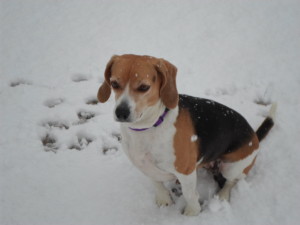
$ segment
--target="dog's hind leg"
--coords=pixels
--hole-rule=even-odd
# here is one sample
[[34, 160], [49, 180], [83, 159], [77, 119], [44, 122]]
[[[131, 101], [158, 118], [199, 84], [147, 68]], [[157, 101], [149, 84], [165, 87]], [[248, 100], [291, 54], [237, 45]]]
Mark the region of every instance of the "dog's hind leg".
[[224, 178], [226, 178], [226, 181], [223, 188], [218, 192], [219, 199], [221, 200], [225, 200], [229, 201], [231, 189], [234, 187], [238, 180], [245, 178], [249, 171], [252, 167], [255, 161], [256, 157], [257, 151], [254, 151], [253, 153], [244, 159], [241, 160], [236, 162], [230, 163], [225, 163], [223, 164], [221, 172]]
[[245, 178], [248, 173], [252, 167], [255, 161], [258, 152], [257, 147], [258, 149], [258, 141], [256, 135], [250, 143], [234, 152], [224, 156], [224, 160], [221, 164], [220, 171], [226, 180], [224, 186], [218, 193], [220, 200], [225, 200], [229, 201], [230, 195], [231, 190], [237, 182], [239, 180]]
[[217, 193], [219, 194], [217, 194], [220, 200], [224, 200], [229, 201], [230, 198], [230, 194], [231, 190], [237, 182], [237, 180], [227, 180], [224, 185], [222, 189]]

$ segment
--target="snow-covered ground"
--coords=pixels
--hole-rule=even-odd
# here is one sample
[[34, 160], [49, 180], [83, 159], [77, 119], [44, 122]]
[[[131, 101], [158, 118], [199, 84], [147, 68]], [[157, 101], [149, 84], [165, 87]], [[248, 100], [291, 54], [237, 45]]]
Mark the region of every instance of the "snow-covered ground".
[[[0, 53], [0, 178], [0, 225], [138, 224], [299, 224], [300, 191], [300, 127], [300, 1], [220, 0], [127, 0], [87, 0], [40, 1], [36, 0], [1, 0], [0, 5], [1, 48]], [[246, 179], [239, 182], [232, 192], [231, 203], [220, 202], [213, 197], [216, 186], [206, 171], [199, 171], [199, 190], [204, 211], [197, 217], [184, 217], [180, 212], [184, 205], [184, 198], [173, 195], [176, 204], [165, 208], [158, 208], [154, 201], [154, 192], [151, 182], [131, 164], [122, 151], [119, 141], [119, 127], [112, 117], [113, 97], [105, 104], [96, 103], [97, 90], [103, 80], [104, 68], [111, 55], [125, 53], [146, 54], [167, 59], [178, 67], [178, 89], [183, 93], [214, 99], [235, 109], [244, 115], [255, 129], [268, 111], [270, 102], [278, 101], [277, 123], [261, 145], [261, 149], [254, 168]], [[175, 184], [169, 183], [171, 189]]]

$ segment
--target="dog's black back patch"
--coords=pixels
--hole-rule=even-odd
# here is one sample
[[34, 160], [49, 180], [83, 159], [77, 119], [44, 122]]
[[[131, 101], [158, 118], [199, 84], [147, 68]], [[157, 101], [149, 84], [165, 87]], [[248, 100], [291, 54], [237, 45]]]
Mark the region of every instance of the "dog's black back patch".
[[250, 141], [253, 135], [254, 131], [245, 119], [237, 112], [226, 106], [211, 100], [184, 95], [179, 95], [179, 110], [188, 110], [190, 114], [195, 127], [200, 144], [200, 152], [198, 160], [203, 157], [203, 162], [209, 162], [218, 159], [221, 155], [232, 152], [236, 150], [247, 142]]

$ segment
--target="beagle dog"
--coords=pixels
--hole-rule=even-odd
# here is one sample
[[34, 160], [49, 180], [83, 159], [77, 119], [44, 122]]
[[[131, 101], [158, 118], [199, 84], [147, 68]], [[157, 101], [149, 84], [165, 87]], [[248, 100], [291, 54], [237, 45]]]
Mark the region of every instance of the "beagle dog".
[[255, 133], [251, 127], [245, 119], [237, 112], [221, 104], [211, 100], [178, 94], [176, 83], [177, 68], [168, 61], [148, 56], [129, 55], [113, 56], [108, 63], [105, 70], [105, 79], [98, 91], [98, 100], [103, 103], [109, 99], [112, 89], [115, 95], [114, 119], [121, 124], [122, 146], [124, 151], [133, 164], [152, 180], [155, 188], [157, 206], [166, 206], [172, 204], [172, 199], [163, 182], [178, 179], [181, 185], [186, 204], [183, 214], [190, 216], [198, 215], [201, 210], [199, 199], [199, 194], [196, 189], [197, 177], [197, 167], [213, 168], [215, 178], [221, 188], [218, 195], [221, 200], [229, 200], [231, 190], [238, 180], [245, 177], [254, 164], [258, 151], [259, 143], [267, 134], [274, 124], [273, 119], [275, 111], [275, 104], [271, 108], [270, 113]]

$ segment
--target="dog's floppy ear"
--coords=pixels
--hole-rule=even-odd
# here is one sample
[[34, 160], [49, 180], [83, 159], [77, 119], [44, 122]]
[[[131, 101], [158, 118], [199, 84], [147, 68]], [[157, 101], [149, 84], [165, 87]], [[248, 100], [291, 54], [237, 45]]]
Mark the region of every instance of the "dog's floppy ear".
[[100, 87], [98, 91], [97, 97], [100, 102], [102, 103], [106, 102], [109, 98], [111, 93], [110, 81], [111, 73], [111, 68], [113, 64], [117, 57], [118, 56], [114, 55], [107, 64], [104, 74], [105, 81], [104, 79], [104, 81]]
[[157, 72], [161, 75], [162, 82], [160, 90], [160, 97], [162, 101], [167, 108], [172, 109], [176, 107], [178, 105], [179, 97], [176, 85], [176, 79], [177, 69], [174, 65], [167, 61], [163, 59], [159, 59], [158, 64], [157, 62], [156, 67]]

